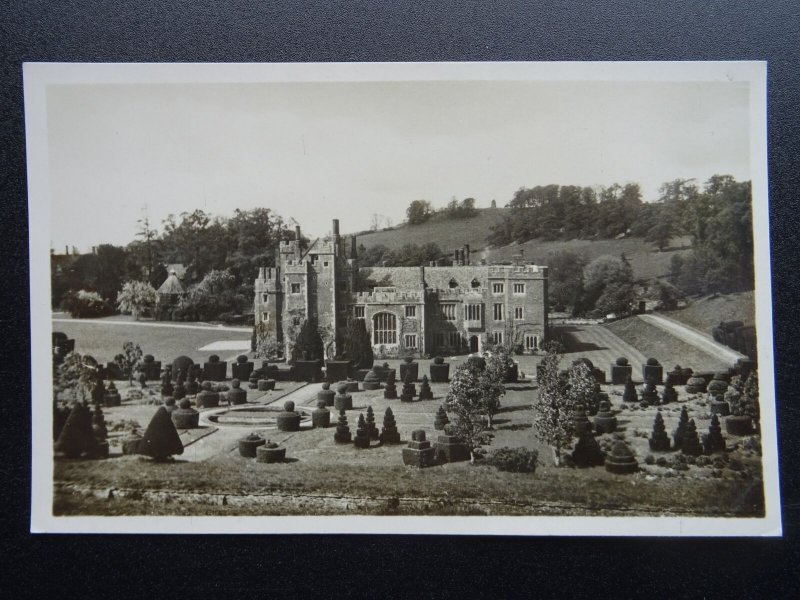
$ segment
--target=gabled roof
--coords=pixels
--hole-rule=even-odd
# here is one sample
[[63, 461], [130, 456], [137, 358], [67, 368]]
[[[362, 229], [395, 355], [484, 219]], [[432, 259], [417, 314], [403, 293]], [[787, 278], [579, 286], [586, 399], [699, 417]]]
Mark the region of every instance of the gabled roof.
[[176, 272], [173, 268], [167, 278], [158, 290], [158, 294], [183, 294], [185, 291], [177, 276]]

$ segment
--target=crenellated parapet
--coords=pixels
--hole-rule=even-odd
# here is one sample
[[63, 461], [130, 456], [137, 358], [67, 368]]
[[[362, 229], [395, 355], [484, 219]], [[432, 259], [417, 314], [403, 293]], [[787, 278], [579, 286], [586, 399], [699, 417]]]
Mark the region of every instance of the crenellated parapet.
[[398, 290], [393, 287], [376, 287], [370, 292], [359, 292], [353, 295], [353, 302], [360, 303], [366, 304], [375, 303], [385, 304], [390, 303], [420, 303], [424, 301], [424, 292], [420, 290]]
[[547, 267], [533, 264], [525, 264], [523, 265], [491, 265], [488, 267], [489, 277], [494, 278], [504, 278], [508, 277], [521, 278], [534, 278], [539, 279], [547, 277]]
[[488, 293], [488, 288], [480, 287], [471, 289], [455, 288], [427, 289], [425, 295], [429, 297], [448, 298], [459, 298], [468, 299], [472, 297], [476, 299], [482, 298], [484, 294]]

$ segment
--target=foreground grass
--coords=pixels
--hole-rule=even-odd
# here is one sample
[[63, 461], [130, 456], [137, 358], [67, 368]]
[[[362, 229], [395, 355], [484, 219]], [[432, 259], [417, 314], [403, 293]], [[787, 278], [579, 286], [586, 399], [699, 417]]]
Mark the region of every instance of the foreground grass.
[[[714, 516], [758, 516], [762, 513], [761, 486], [759, 479], [705, 479], [679, 476], [668, 478], [649, 477], [644, 473], [628, 476], [613, 475], [601, 468], [571, 469], [540, 466], [535, 474], [516, 474], [501, 472], [487, 466], [461, 463], [419, 470], [399, 466], [351, 465], [345, 468], [299, 462], [269, 465], [229, 455], [201, 463], [180, 462], [154, 463], [139, 457], [102, 461], [60, 461], [56, 463], [55, 480], [98, 490], [117, 489], [162, 491], [242, 496], [274, 494], [291, 499], [286, 505], [279, 503], [273, 507], [245, 506], [227, 507], [229, 514], [303, 514], [302, 496], [327, 496], [331, 498], [375, 499], [381, 501], [364, 512], [381, 511], [384, 501], [403, 498], [409, 510], [438, 504], [437, 515], [489, 509], [494, 514], [684, 514]], [[79, 503], [66, 491], [56, 495], [54, 509], [61, 514], [112, 514], [117, 501]], [[125, 500], [136, 514], [148, 514], [150, 502], [134, 494]], [[333, 503], [328, 510], [313, 509], [315, 514], [341, 514], [347, 512], [341, 504]], [[206, 514], [206, 502], [192, 504], [191, 514]], [[183, 510], [158, 507], [158, 514], [184, 514]]]

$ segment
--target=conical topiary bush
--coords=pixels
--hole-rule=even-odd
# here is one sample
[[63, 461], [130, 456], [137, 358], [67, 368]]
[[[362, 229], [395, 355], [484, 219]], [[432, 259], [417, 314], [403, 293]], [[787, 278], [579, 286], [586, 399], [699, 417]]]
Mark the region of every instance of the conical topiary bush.
[[387, 407], [384, 417], [382, 430], [380, 436], [380, 441], [385, 444], [400, 444], [400, 435], [397, 429], [395, 419], [392, 411], [390, 407]]
[[420, 387], [418, 398], [420, 400], [433, 400], [433, 394], [431, 389], [429, 383], [427, 375], [423, 375], [422, 381]]
[[156, 412], [150, 422], [138, 447], [138, 453], [149, 456], [155, 460], [162, 461], [174, 455], [179, 455], [183, 453], [183, 445], [168, 411], [162, 405]]
[[92, 418], [88, 408], [83, 403], [77, 402], [73, 406], [56, 443], [55, 450], [62, 453], [69, 458], [77, 458], [84, 454], [94, 454], [97, 444], [92, 425]]
[[443, 431], [446, 424], [450, 423], [449, 417], [447, 415], [443, 405], [441, 405], [437, 410], [434, 420], [434, 426], [435, 430]]
[[656, 414], [654, 422], [652, 433], [649, 439], [649, 446], [652, 451], [668, 451], [670, 448], [670, 441], [667, 434], [662, 414], [659, 410]]
[[371, 406], [368, 406], [366, 414], [366, 425], [367, 429], [370, 439], [375, 440], [379, 440], [380, 433], [375, 423], [375, 417], [374, 412]]
[[359, 418], [356, 431], [356, 435], [353, 441], [355, 447], [363, 449], [370, 447], [370, 436], [363, 413], [359, 414]]
[[629, 404], [636, 404], [638, 401], [638, 397], [635, 386], [633, 382], [631, 377], [628, 377], [625, 386], [622, 399], [624, 403]]
[[397, 399], [397, 390], [396, 385], [395, 370], [392, 369], [388, 371], [387, 380], [384, 389], [384, 399]]
[[679, 418], [679, 422], [677, 427], [673, 434], [673, 447], [677, 450], [681, 448], [683, 441], [683, 437], [689, 422], [688, 412], [685, 406], [682, 406]]

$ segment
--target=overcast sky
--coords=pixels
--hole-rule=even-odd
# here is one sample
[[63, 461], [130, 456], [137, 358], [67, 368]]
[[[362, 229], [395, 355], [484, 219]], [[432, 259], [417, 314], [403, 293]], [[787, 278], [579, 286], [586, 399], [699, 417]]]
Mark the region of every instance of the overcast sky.
[[62, 252], [66, 243], [84, 250], [101, 243], [125, 244], [133, 240], [144, 206], [155, 225], [168, 215], [201, 208], [215, 215], [230, 215], [235, 208], [269, 207], [288, 219], [293, 216], [310, 236], [327, 234], [332, 217], [340, 217], [343, 233], [367, 229], [373, 212], [400, 222], [410, 201], [424, 198], [438, 207], [455, 198], [475, 197], [479, 206], [506, 205], [517, 188], [548, 184], [603, 185], [633, 181], [641, 184], [645, 200], [655, 200], [660, 183], [677, 178], [695, 178], [701, 182], [718, 173], [749, 180], [748, 92], [747, 83], [623, 83], [461, 82], [90, 85], [49, 86], [47, 99], [53, 247]]

